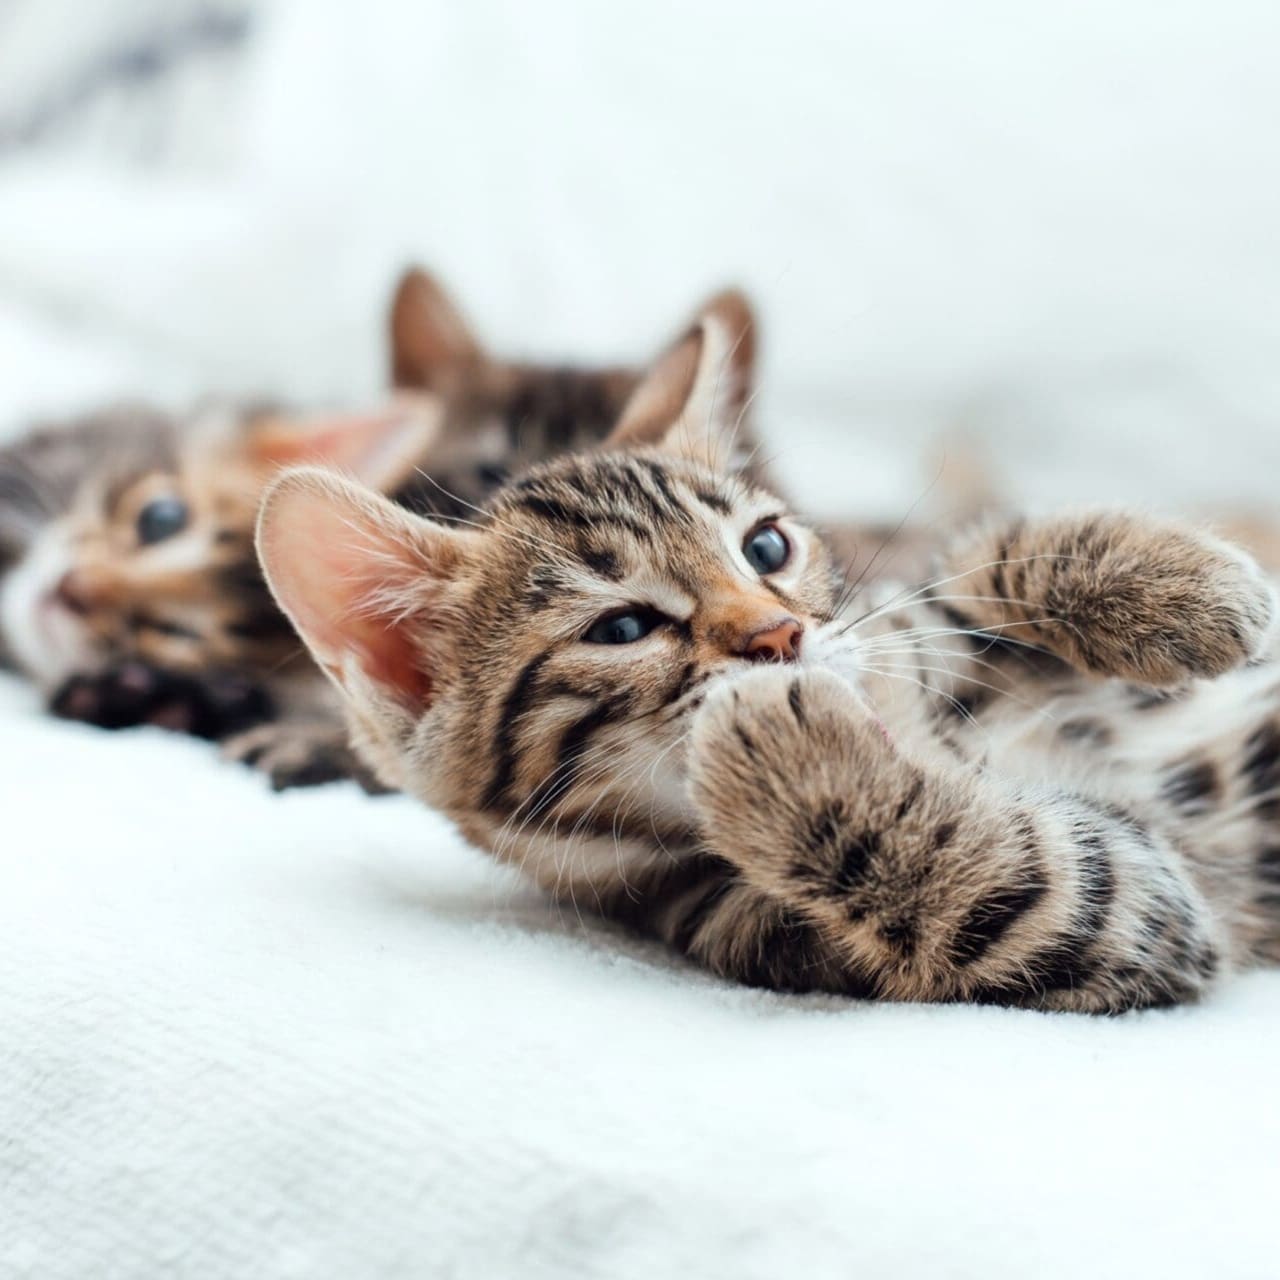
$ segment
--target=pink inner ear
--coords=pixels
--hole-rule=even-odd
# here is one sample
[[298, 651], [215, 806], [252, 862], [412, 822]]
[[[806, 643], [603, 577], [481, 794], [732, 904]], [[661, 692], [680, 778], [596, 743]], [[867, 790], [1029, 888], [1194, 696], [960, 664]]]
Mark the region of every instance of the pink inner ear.
[[426, 455], [439, 434], [440, 412], [437, 402], [425, 395], [413, 397], [407, 394], [396, 403], [374, 411], [272, 420], [256, 428], [249, 445], [257, 462], [275, 469], [304, 464], [328, 465], [349, 473], [378, 490], [387, 490], [402, 480]]
[[342, 684], [347, 660], [354, 658], [366, 675], [397, 700], [419, 710], [431, 697], [431, 681], [423, 667], [421, 649], [411, 620], [400, 610], [378, 605], [381, 594], [402, 584], [407, 586], [423, 573], [412, 546], [379, 523], [376, 511], [308, 486], [288, 487], [271, 498], [262, 523], [261, 552], [274, 592], [319, 663]]

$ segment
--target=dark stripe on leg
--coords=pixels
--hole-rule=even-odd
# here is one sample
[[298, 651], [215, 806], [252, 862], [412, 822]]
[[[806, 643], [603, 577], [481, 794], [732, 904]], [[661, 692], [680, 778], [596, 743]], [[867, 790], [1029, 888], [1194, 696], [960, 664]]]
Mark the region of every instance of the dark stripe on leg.
[[998, 890], [975, 905], [956, 931], [951, 948], [954, 962], [962, 967], [972, 964], [982, 958], [1021, 919], [1036, 908], [1049, 888], [1042, 868], [1034, 866], [1027, 871], [1023, 883]]
[[1077, 827], [1075, 837], [1082, 856], [1078, 869], [1080, 881], [1078, 889], [1080, 901], [1075, 918], [1066, 932], [1048, 946], [1016, 964], [1017, 975], [1002, 983], [984, 984], [970, 993], [975, 1002], [1007, 1005], [1037, 1002], [1057, 991], [1081, 988], [1095, 975], [1099, 962], [1093, 950], [1107, 918], [1115, 892], [1115, 874], [1104, 838], [1095, 829]]

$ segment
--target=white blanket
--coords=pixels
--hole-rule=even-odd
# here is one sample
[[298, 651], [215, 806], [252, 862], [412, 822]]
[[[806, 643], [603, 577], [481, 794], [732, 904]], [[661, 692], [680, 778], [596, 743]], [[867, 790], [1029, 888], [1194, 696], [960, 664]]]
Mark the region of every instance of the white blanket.
[[[129, 87], [123, 133], [109, 99], [87, 132], [72, 121], [35, 146], [0, 152], [0, 418], [136, 391], [176, 400], [212, 384], [311, 396], [367, 393], [380, 378], [378, 312], [390, 272], [410, 252], [445, 268], [491, 334], [539, 353], [629, 354], [657, 341], [702, 287], [744, 275], [770, 320], [764, 422], [798, 490], [824, 504], [900, 515], [931, 473], [918, 442], [954, 425], [982, 425], [1012, 486], [1032, 503], [1115, 498], [1182, 505], [1242, 493], [1273, 502], [1280, 461], [1273, 322], [1280, 289], [1280, 194], [1268, 124], [1280, 109], [1271, 6], [1190, 11], [1147, 0], [1029, 13], [1024, 5], [747, 6], [416, 4], [279, 1], [256, 12], [242, 53], [220, 52], [219, 94]], [[0, 681], [0, 1277], [125, 1278], [817, 1276], [1266, 1277], [1280, 1270], [1275, 1225], [1280, 1172], [1280, 974], [1233, 979], [1206, 1006], [1106, 1021], [981, 1009], [888, 1007], [770, 996], [726, 986], [602, 925], [552, 908], [407, 800], [365, 798], [348, 785], [277, 797], [203, 745], [150, 731], [111, 735], [48, 721], [17, 681]], [[24, 49], [78, 21], [79, 0], [12, 0], [0, 17], [32, 11]], [[158, 160], [138, 141], [151, 91], [169, 123]], [[123, 0], [128, 23], [177, 7]], [[0, 124], [23, 117], [0, 93]]]
[[1280, 1144], [1280, 974], [1235, 980], [1205, 1007], [1104, 1021], [984, 1009], [869, 1006], [749, 993], [705, 978], [652, 949], [554, 909], [464, 846], [442, 821], [402, 799], [368, 800], [349, 785], [277, 798], [203, 746], [147, 730], [116, 737], [43, 721], [23, 693], [4, 686], [0, 738], [5, 800], [0, 905], [0, 1276], [381, 1277], [934, 1276], [1259, 1277], [1276, 1274], [1275, 1205]]

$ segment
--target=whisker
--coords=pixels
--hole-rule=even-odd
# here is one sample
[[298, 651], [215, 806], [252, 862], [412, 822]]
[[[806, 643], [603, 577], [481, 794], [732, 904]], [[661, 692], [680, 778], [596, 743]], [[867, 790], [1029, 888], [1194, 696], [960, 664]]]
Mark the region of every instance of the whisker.
[[[965, 677], [963, 683], [992, 691], [1002, 698], [1007, 698], [1020, 703], [1040, 715], [1045, 709], [1027, 699], [1020, 697], [1004, 687], [991, 684], [972, 677]], [[947, 669], [913, 663], [914, 669], [954, 677], [954, 673]], [[901, 677], [905, 674], [897, 670], [890, 671], [876, 666], [868, 665], [866, 669], [880, 675]], [[929, 692], [951, 698], [945, 691], [918, 681]]]
[[[846, 586], [845, 592], [850, 600], [874, 568], [887, 548], [897, 539], [916, 510], [938, 484], [945, 468], [945, 460], [933, 478], [910, 505], [895, 527], [881, 543], [865, 567], [852, 584]], [[841, 608], [849, 601], [845, 599], [841, 603]]]
[[550, 552], [557, 556], [564, 556], [564, 550], [553, 542], [539, 537], [532, 533], [517, 532], [511, 529], [509, 523], [501, 520], [500, 513], [475, 505], [449, 490], [434, 477], [420, 468], [414, 467], [415, 472], [451, 500], [481, 516], [481, 520], [472, 520], [459, 516], [442, 517], [447, 522], [485, 530], [501, 524], [506, 535], [524, 542], [529, 547]]
[[[905, 587], [880, 605], [869, 610], [853, 621], [854, 625], [860, 625], [895, 609], [906, 608], [919, 600], [921, 596], [929, 596], [937, 587], [944, 586], [990, 568], [1002, 565], [1008, 566], [1029, 563], [1047, 559], [1087, 560], [1087, 557], [1058, 555], [1054, 553], [1044, 553], [1026, 557], [992, 561], [946, 576], [938, 578], [913, 588]], [[1000, 602], [1007, 597], [996, 597]]]

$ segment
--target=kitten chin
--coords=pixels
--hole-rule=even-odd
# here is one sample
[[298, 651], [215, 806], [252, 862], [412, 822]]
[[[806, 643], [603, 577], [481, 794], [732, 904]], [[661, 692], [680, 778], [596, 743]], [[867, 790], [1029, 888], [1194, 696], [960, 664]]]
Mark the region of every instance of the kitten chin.
[[71, 552], [50, 528], [37, 535], [24, 555], [0, 578], [0, 652], [47, 694], [74, 671], [87, 671], [96, 664], [93, 649], [79, 621], [57, 600], [56, 587], [71, 563]]

